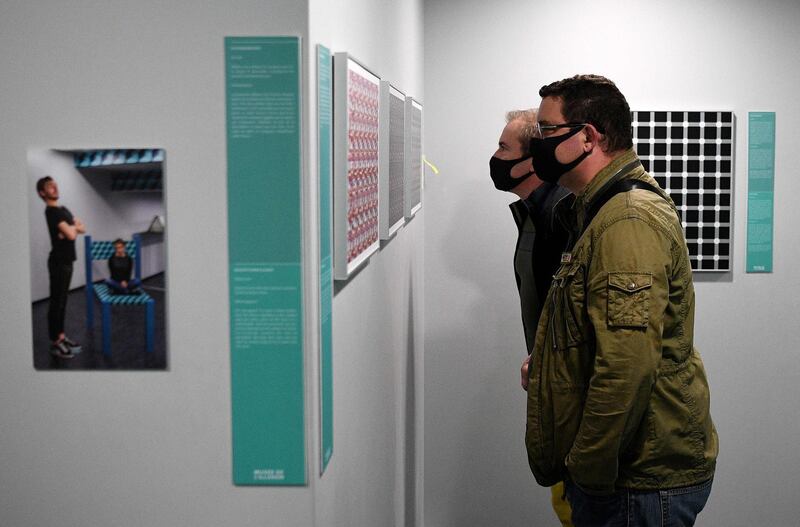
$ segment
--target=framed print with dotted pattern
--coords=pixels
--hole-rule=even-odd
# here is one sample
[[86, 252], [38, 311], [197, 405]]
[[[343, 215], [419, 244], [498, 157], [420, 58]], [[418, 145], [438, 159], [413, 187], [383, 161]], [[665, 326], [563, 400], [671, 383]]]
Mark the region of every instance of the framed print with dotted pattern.
[[406, 175], [404, 204], [406, 220], [410, 220], [422, 206], [421, 200], [422, 192], [422, 178], [423, 174], [422, 155], [422, 103], [407, 95], [405, 109], [405, 151]]
[[381, 83], [380, 124], [380, 165], [379, 176], [380, 198], [380, 236], [382, 240], [389, 240], [405, 223], [404, 209], [405, 177], [404, 149], [405, 145], [404, 127], [405, 107], [405, 95], [384, 79]]
[[732, 111], [632, 111], [632, 120], [634, 147], [645, 168], [671, 197], [679, 212], [684, 229], [693, 271], [731, 271], [733, 167], [735, 136], [735, 117]]
[[344, 52], [334, 54], [334, 278], [340, 280], [345, 280], [379, 248], [379, 128], [380, 79]]

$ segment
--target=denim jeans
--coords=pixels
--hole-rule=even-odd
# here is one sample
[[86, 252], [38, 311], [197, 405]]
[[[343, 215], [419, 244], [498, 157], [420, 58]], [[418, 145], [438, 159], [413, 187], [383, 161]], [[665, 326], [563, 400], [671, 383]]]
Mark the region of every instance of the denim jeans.
[[608, 496], [595, 496], [586, 493], [569, 480], [565, 482], [567, 499], [572, 507], [572, 519], [575, 527], [693, 527], [697, 515], [703, 510], [711, 491], [712, 479], [698, 485], [655, 491], [638, 491], [619, 488], [615, 494]]

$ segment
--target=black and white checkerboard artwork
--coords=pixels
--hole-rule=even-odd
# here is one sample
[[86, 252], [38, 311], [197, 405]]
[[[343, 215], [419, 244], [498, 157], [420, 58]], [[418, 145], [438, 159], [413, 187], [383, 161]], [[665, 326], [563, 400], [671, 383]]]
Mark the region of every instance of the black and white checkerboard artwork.
[[692, 269], [696, 271], [730, 271], [731, 265], [732, 187], [735, 126], [733, 111], [632, 111], [634, 146], [645, 168], [669, 194], [680, 212], [690, 256]]

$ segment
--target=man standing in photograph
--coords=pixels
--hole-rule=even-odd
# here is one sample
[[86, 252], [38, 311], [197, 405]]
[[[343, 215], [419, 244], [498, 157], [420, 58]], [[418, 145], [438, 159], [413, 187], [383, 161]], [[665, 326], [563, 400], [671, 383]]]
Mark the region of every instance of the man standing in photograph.
[[66, 336], [64, 328], [67, 301], [73, 269], [73, 263], [76, 259], [75, 240], [79, 234], [85, 233], [85, 227], [81, 220], [73, 216], [67, 208], [59, 205], [59, 189], [52, 177], [46, 176], [39, 179], [36, 184], [37, 193], [46, 204], [45, 215], [51, 243], [51, 249], [48, 260], [48, 269], [50, 285], [49, 289], [48, 328], [49, 338], [51, 342], [50, 351], [53, 356], [63, 359], [71, 359], [79, 348], [78, 344]]
[[526, 441], [530, 466], [539, 484], [550, 485], [563, 479], [576, 527], [677, 525], [691, 526], [709, 498], [718, 450], [717, 435], [710, 414], [710, 397], [704, 365], [693, 345], [695, 299], [689, 255], [679, 217], [673, 202], [644, 169], [633, 149], [630, 107], [614, 83], [597, 75], [581, 75], [543, 86], [535, 136], [530, 147], [533, 167], [540, 179], [561, 184], [577, 196], [572, 207], [557, 207], [556, 213], [570, 229], [570, 238], [543, 309], [530, 366]]
[[[514, 271], [520, 299], [521, 311], [527, 354], [532, 350], [543, 303], [567, 240], [566, 230], [553, 218], [553, 208], [556, 203], [569, 195], [569, 191], [553, 183], [542, 182], [533, 172], [528, 147], [536, 126], [536, 110], [509, 111], [506, 115], [506, 124], [498, 141], [498, 147], [490, 161], [490, 174], [496, 189], [516, 194], [520, 199], [509, 205], [518, 229], [518, 236], [514, 259]], [[554, 511], [564, 527], [571, 527], [569, 504], [564, 500], [563, 483], [559, 482], [551, 487], [551, 501]], [[522, 388], [527, 389], [527, 371], [530, 354], [522, 365]]]

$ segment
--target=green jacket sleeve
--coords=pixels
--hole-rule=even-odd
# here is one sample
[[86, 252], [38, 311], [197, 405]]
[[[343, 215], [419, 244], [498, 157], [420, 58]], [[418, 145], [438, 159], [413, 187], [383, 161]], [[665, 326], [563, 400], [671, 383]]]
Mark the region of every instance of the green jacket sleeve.
[[645, 417], [651, 390], [656, 378], [661, 352], [663, 317], [668, 301], [668, 279], [671, 263], [671, 243], [669, 237], [658, 228], [642, 219], [628, 216], [606, 227], [593, 243], [593, 252], [586, 271], [586, 304], [595, 342], [594, 366], [576, 439], [566, 459], [566, 466], [574, 482], [589, 493], [604, 494], [613, 492], [618, 475], [618, 460]]

